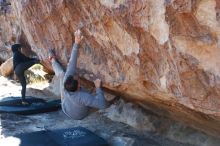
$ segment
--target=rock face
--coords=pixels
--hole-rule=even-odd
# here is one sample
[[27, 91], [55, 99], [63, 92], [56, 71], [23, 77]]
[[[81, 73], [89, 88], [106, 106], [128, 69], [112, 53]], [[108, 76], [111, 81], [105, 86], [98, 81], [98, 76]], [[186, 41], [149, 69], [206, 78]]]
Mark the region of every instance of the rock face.
[[[18, 31], [16, 24], [13, 22], [15, 22], [15, 18], [14, 18], [13, 14], [10, 13], [10, 7], [8, 6], [6, 7], [0, 7], [0, 26], [0, 61], [2, 62], [10, 58], [12, 55], [10, 48], [10, 44], [16, 41], [17, 35], [19, 34]], [[2, 4], [1, 2], [0, 0], [0, 4]]]
[[0, 73], [1, 75], [6, 77], [12, 74], [13, 70], [13, 58], [9, 58], [9, 59], [2, 64], [1, 63], [0, 69]]
[[50, 64], [46, 61], [48, 48], [55, 48], [59, 60], [65, 67], [70, 56], [71, 47], [73, 42], [73, 33], [76, 29], [81, 28], [85, 37], [84, 41], [81, 46], [78, 64], [80, 74], [87, 79], [91, 81], [90, 74], [96, 75], [102, 78], [105, 87], [118, 92], [128, 99], [133, 101], [162, 115], [171, 117], [217, 136], [220, 134], [220, 65], [219, 57], [220, 55], [220, 2], [217, 0], [140, 0], [136, 1], [128, 0], [122, 0], [118, 1], [112, 0], [46, 0], [42, 1], [24, 0], [12, 1], [12, 6], [14, 14], [28, 42], [39, 57], [45, 61], [45, 65], [50, 68]]
[[34, 54], [31, 49], [29, 44], [26, 38], [26, 35], [24, 34], [20, 25], [20, 23], [14, 11], [11, 6], [11, 0], [0, 0], [0, 42], [0, 62], [3, 62], [12, 57], [11, 45], [15, 43], [21, 43], [23, 47], [23, 53], [25, 53], [27, 55], [32, 55]]

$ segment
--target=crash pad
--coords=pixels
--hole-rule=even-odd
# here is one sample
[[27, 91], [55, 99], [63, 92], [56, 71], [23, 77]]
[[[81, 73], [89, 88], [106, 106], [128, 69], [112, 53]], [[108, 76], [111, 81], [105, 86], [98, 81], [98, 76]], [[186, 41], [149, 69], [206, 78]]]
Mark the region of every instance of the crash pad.
[[50, 130], [40, 131], [29, 133], [21, 134], [13, 136], [14, 137], [19, 139], [20, 143], [20, 145], [18, 146], [53, 146], [108, 146], [108, 143], [102, 138], [98, 136], [94, 133], [87, 129], [82, 127], [76, 127], [74, 128], [66, 129], [54, 130]]
[[60, 105], [61, 101], [59, 100], [46, 100], [38, 98], [32, 97], [28, 97], [26, 98], [29, 103], [32, 103], [29, 105], [22, 105], [21, 101], [21, 97], [9, 97], [5, 98], [4, 97], [1, 101], [0, 99], [0, 113], [10, 113], [26, 115], [33, 114], [48, 112], [59, 110], [58, 109], [62, 106]]

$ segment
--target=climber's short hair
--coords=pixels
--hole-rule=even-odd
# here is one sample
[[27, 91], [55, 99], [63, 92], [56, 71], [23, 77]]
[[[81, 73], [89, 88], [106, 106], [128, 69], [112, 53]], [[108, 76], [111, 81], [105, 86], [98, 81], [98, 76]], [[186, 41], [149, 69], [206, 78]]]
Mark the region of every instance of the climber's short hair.
[[68, 76], [64, 83], [64, 87], [67, 91], [72, 92], [73, 92], [77, 91], [78, 87], [78, 80], [74, 78], [75, 77], [71, 75], [69, 76]]

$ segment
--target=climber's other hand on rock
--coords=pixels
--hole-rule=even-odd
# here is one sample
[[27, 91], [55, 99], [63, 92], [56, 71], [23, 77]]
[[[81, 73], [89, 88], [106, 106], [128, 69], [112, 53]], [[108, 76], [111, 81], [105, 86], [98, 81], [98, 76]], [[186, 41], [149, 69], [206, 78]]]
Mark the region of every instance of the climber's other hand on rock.
[[100, 88], [101, 86], [101, 80], [100, 79], [96, 79], [94, 82], [96, 88]]
[[75, 35], [75, 43], [78, 44], [80, 43], [83, 38], [83, 37], [80, 30], [79, 29], [74, 33]]

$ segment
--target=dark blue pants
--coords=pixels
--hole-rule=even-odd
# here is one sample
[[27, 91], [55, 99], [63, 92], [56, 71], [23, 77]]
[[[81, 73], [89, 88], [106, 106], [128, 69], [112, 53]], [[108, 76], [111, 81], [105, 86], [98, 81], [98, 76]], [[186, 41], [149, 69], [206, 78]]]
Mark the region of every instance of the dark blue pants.
[[38, 62], [36, 60], [32, 60], [30, 61], [24, 62], [17, 65], [15, 69], [15, 73], [18, 78], [19, 81], [22, 87], [21, 93], [23, 101], [25, 99], [26, 89], [26, 77], [25, 79], [24, 73], [26, 70]]

